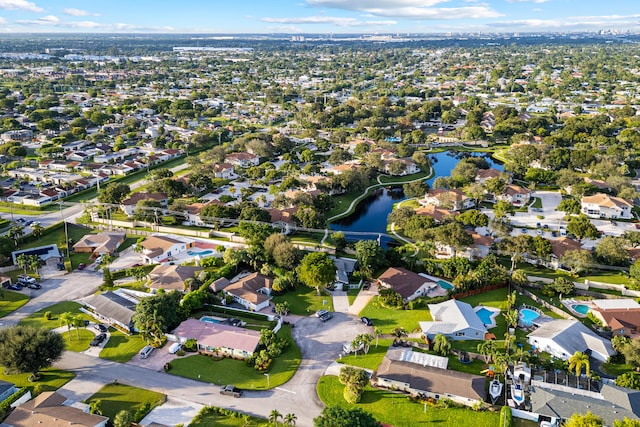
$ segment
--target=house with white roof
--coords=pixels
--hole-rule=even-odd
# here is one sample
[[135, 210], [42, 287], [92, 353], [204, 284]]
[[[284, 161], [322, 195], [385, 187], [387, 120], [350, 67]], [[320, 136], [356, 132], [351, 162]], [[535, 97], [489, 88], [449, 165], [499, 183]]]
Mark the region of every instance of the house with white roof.
[[631, 219], [632, 217], [631, 209], [633, 205], [628, 201], [618, 197], [614, 197], [603, 193], [598, 193], [591, 196], [584, 196], [581, 201], [582, 212], [591, 218], [619, 219]]
[[470, 304], [453, 299], [437, 304], [429, 304], [428, 307], [434, 321], [418, 322], [423, 334], [430, 339], [433, 339], [436, 335], [440, 334], [454, 340], [484, 340], [488, 331], [482, 321], [474, 310]]
[[601, 361], [605, 361], [611, 356], [615, 354], [610, 341], [599, 336], [577, 320], [556, 319], [545, 323], [528, 335], [528, 342], [538, 350], [547, 352], [556, 357], [566, 360], [570, 358], [575, 352], [587, 352], [596, 359]]

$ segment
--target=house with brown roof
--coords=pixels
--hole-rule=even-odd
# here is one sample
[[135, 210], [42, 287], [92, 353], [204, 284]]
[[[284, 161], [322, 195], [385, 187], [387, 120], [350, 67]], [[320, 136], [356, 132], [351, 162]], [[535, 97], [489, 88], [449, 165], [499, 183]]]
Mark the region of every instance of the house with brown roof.
[[415, 395], [422, 394], [437, 400], [446, 398], [471, 407], [478, 402], [483, 402], [486, 396], [486, 377], [455, 371], [403, 361], [395, 360], [385, 357], [372, 378], [373, 385], [380, 387], [397, 390]]
[[227, 163], [220, 163], [214, 165], [212, 169], [216, 178], [227, 179], [234, 179], [238, 176], [235, 174], [234, 165]]
[[170, 265], [157, 265], [149, 274], [150, 279], [147, 285], [152, 292], [156, 292], [160, 289], [167, 291], [177, 290], [181, 292], [191, 290], [186, 288], [185, 281], [195, 278], [198, 273], [202, 271], [202, 267], [194, 266]]
[[289, 234], [291, 225], [295, 224], [294, 223], [294, 215], [298, 212], [298, 207], [294, 207], [290, 208], [280, 209], [272, 208], [266, 209], [270, 216], [272, 225], [279, 228], [283, 230], [285, 234]]
[[603, 325], [609, 327], [614, 335], [618, 335], [636, 338], [640, 336], [640, 304], [633, 299], [625, 298], [620, 299], [608, 299], [594, 300], [590, 301], [592, 305], [591, 312], [604, 323]]
[[531, 190], [512, 184], [508, 184], [502, 194], [498, 196], [498, 199], [506, 201], [515, 205], [519, 205], [521, 206], [529, 202], [531, 195]]
[[476, 174], [475, 181], [476, 182], [482, 185], [489, 179], [499, 178], [503, 177], [507, 183], [511, 183], [512, 178], [510, 174], [505, 173], [493, 168], [487, 169], [479, 169]]
[[42, 392], [38, 396], [15, 408], [4, 421], [1, 425], [9, 427], [32, 427], [36, 426], [57, 427], [67, 427], [71, 426], [86, 427], [106, 427], [109, 418], [101, 415], [90, 414], [88, 405], [71, 401], [62, 395], [56, 392]]
[[257, 166], [259, 163], [259, 156], [249, 153], [232, 153], [227, 155], [225, 160], [229, 163], [239, 167], [244, 168], [252, 166]]
[[235, 358], [244, 359], [251, 357], [253, 353], [259, 345], [260, 335], [259, 331], [250, 330], [225, 324], [194, 319], [187, 319], [180, 324], [173, 332], [178, 342], [184, 343], [189, 339], [195, 339], [197, 343], [198, 352], [209, 355], [224, 356]]
[[411, 271], [401, 267], [391, 267], [379, 276], [377, 281], [380, 287], [384, 288], [391, 289], [400, 294], [406, 303], [416, 298], [427, 295], [427, 291], [439, 285], [429, 279]]
[[152, 193], [140, 192], [138, 193], [134, 193], [120, 203], [120, 207], [125, 214], [130, 217], [133, 216], [137, 203], [144, 200], [150, 200], [159, 202], [161, 207], [165, 209], [168, 207], [168, 196], [164, 193]]
[[428, 205], [423, 207], [417, 208], [415, 211], [416, 215], [428, 216], [434, 219], [435, 223], [441, 223], [448, 217], [454, 217], [460, 214], [455, 211], [450, 211], [446, 209], [440, 208], [434, 205]]
[[140, 245], [142, 248], [141, 256], [144, 263], [151, 264], [164, 262], [174, 260], [175, 255], [186, 251], [195, 245], [195, 241], [183, 236], [154, 235], [146, 238]]
[[448, 209], [452, 211], [457, 211], [471, 208], [475, 206], [474, 200], [470, 198], [460, 189], [430, 189], [427, 193], [424, 198], [417, 200], [423, 206], [433, 205], [439, 207]]
[[576, 250], [581, 250], [582, 248], [580, 243], [568, 237], [563, 236], [557, 239], [550, 240], [552, 251], [550, 255], [549, 261], [544, 264], [549, 268], [557, 269], [561, 267], [561, 260], [564, 255], [569, 251]]
[[225, 278], [217, 279], [210, 287], [214, 292], [218, 292], [222, 291], [225, 295], [229, 295], [235, 302], [252, 311], [259, 311], [269, 306], [273, 279], [258, 273], [252, 273], [240, 278], [234, 282], [230, 282]]
[[96, 234], [89, 234], [82, 237], [78, 242], [73, 245], [74, 252], [79, 253], [92, 253], [92, 257], [96, 257], [100, 255], [107, 254], [111, 255], [116, 253], [118, 248], [125, 240], [125, 233], [111, 232], [103, 232]]
[[631, 210], [633, 206], [631, 203], [624, 199], [607, 195], [603, 193], [598, 193], [591, 196], [584, 196], [581, 201], [582, 212], [591, 218], [616, 219], [631, 219], [632, 215]]

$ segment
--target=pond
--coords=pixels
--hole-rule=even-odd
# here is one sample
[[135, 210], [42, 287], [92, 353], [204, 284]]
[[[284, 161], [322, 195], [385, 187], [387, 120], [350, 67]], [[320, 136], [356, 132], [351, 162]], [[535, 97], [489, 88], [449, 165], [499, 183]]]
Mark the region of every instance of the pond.
[[[388, 187], [378, 189], [365, 199], [360, 202], [352, 214], [330, 224], [330, 229], [358, 233], [359, 234], [347, 234], [347, 240], [351, 241], [373, 239], [377, 239], [380, 233], [387, 233], [387, 218], [392, 209], [394, 204], [406, 199], [401, 187]], [[449, 176], [451, 171], [461, 159], [469, 157], [483, 157], [491, 167], [503, 171], [503, 166], [490, 157], [488, 153], [479, 153], [447, 151], [430, 155], [434, 176], [425, 181], [431, 186], [436, 178], [442, 176]], [[393, 240], [383, 236], [380, 243], [385, 246]]]

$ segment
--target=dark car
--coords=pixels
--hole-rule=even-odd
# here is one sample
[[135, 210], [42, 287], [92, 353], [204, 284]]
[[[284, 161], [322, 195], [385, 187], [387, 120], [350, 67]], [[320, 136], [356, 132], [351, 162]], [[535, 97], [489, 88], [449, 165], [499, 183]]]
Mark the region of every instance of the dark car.
[[28, 288], [37, 290], [41, 289], [41, 285], [37, 283], [30, 283], [25, 286], [28, 287]]
[[373, 326], [373, 322], [367, 317], [361, 317], [361, 321], [368, 326]]
[[371, 285], [370, 282], [365, 282], [362, 287], [363, 290], [369, 290]]
[[108, 330], [108, 328], [103, 324], [96, 324], [95, 323], [94, 328], [102, 333], [106, 333]]
[[91, 341], [90, 345], [93, 346], [97, 346], [99, 345], [106, 339], [107, 335], [103, 333], [102, 333], [98, 335]]
[[16, 283], [15, 284], [7, 283], [8, 284], [4, 285], [5, 288], [11, 290], [18, 291], [22, 290], [22, 286], [20, 284]]
[[220, 390], [220, 394], [231, 396], [238, 398], [242, 396], [242, 390], [239, 389], [232, 385], [225, 385], [227, 386], [223, 386]]
[[79, 263], [81, 264], [78, 264], [77, 269], [79, 270], [83, 270], [86, 266], [87, 265], [83, 263]]
[[325, 313], [319, 317], [322, 322], [325, 322], [329, 320], [333, 317], [333, 314], [329, 312], [328, 312], [326, 313]]

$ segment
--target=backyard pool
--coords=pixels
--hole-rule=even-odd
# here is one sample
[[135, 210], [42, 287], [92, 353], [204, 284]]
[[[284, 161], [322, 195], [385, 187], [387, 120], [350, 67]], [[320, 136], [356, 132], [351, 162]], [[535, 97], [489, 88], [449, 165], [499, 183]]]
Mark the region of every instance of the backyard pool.
[[570, 307], [576, 312], [584, 316], [586, 316], [590, 309], [589, 307], [583, 304], [575, 304]]
[[453, 288], [455, 287], [451, 284], [447, 282], [442, 280], [438, 280], [437, 282], [439, 286], [445, 290], [455, 289]]
[[533, 323], [540, 315], [539, 313], [531, 309], [526, 308], [522, 308], [524, 309], [521, 309], [519, 314], [520, 320], [520, 322], [526, 326], [531, 326]]
[[188, 255], [193, 256], [201, 256], [208, 255], [213, 253], [213, 250], [195, 251], [188, 250], [187, 253]]
[[494, 313], [493, 311], [488, 309], [484, 307], [482, 307], [476, 311], [476, 313], [484, 325], [493, 325], [494, 323], [492, 317]]
[[208, 316], [204, 316], [200, 318], [200, 321], [210, 323], [217, 324], [222, 322], [222, 320], [220, 319]]

